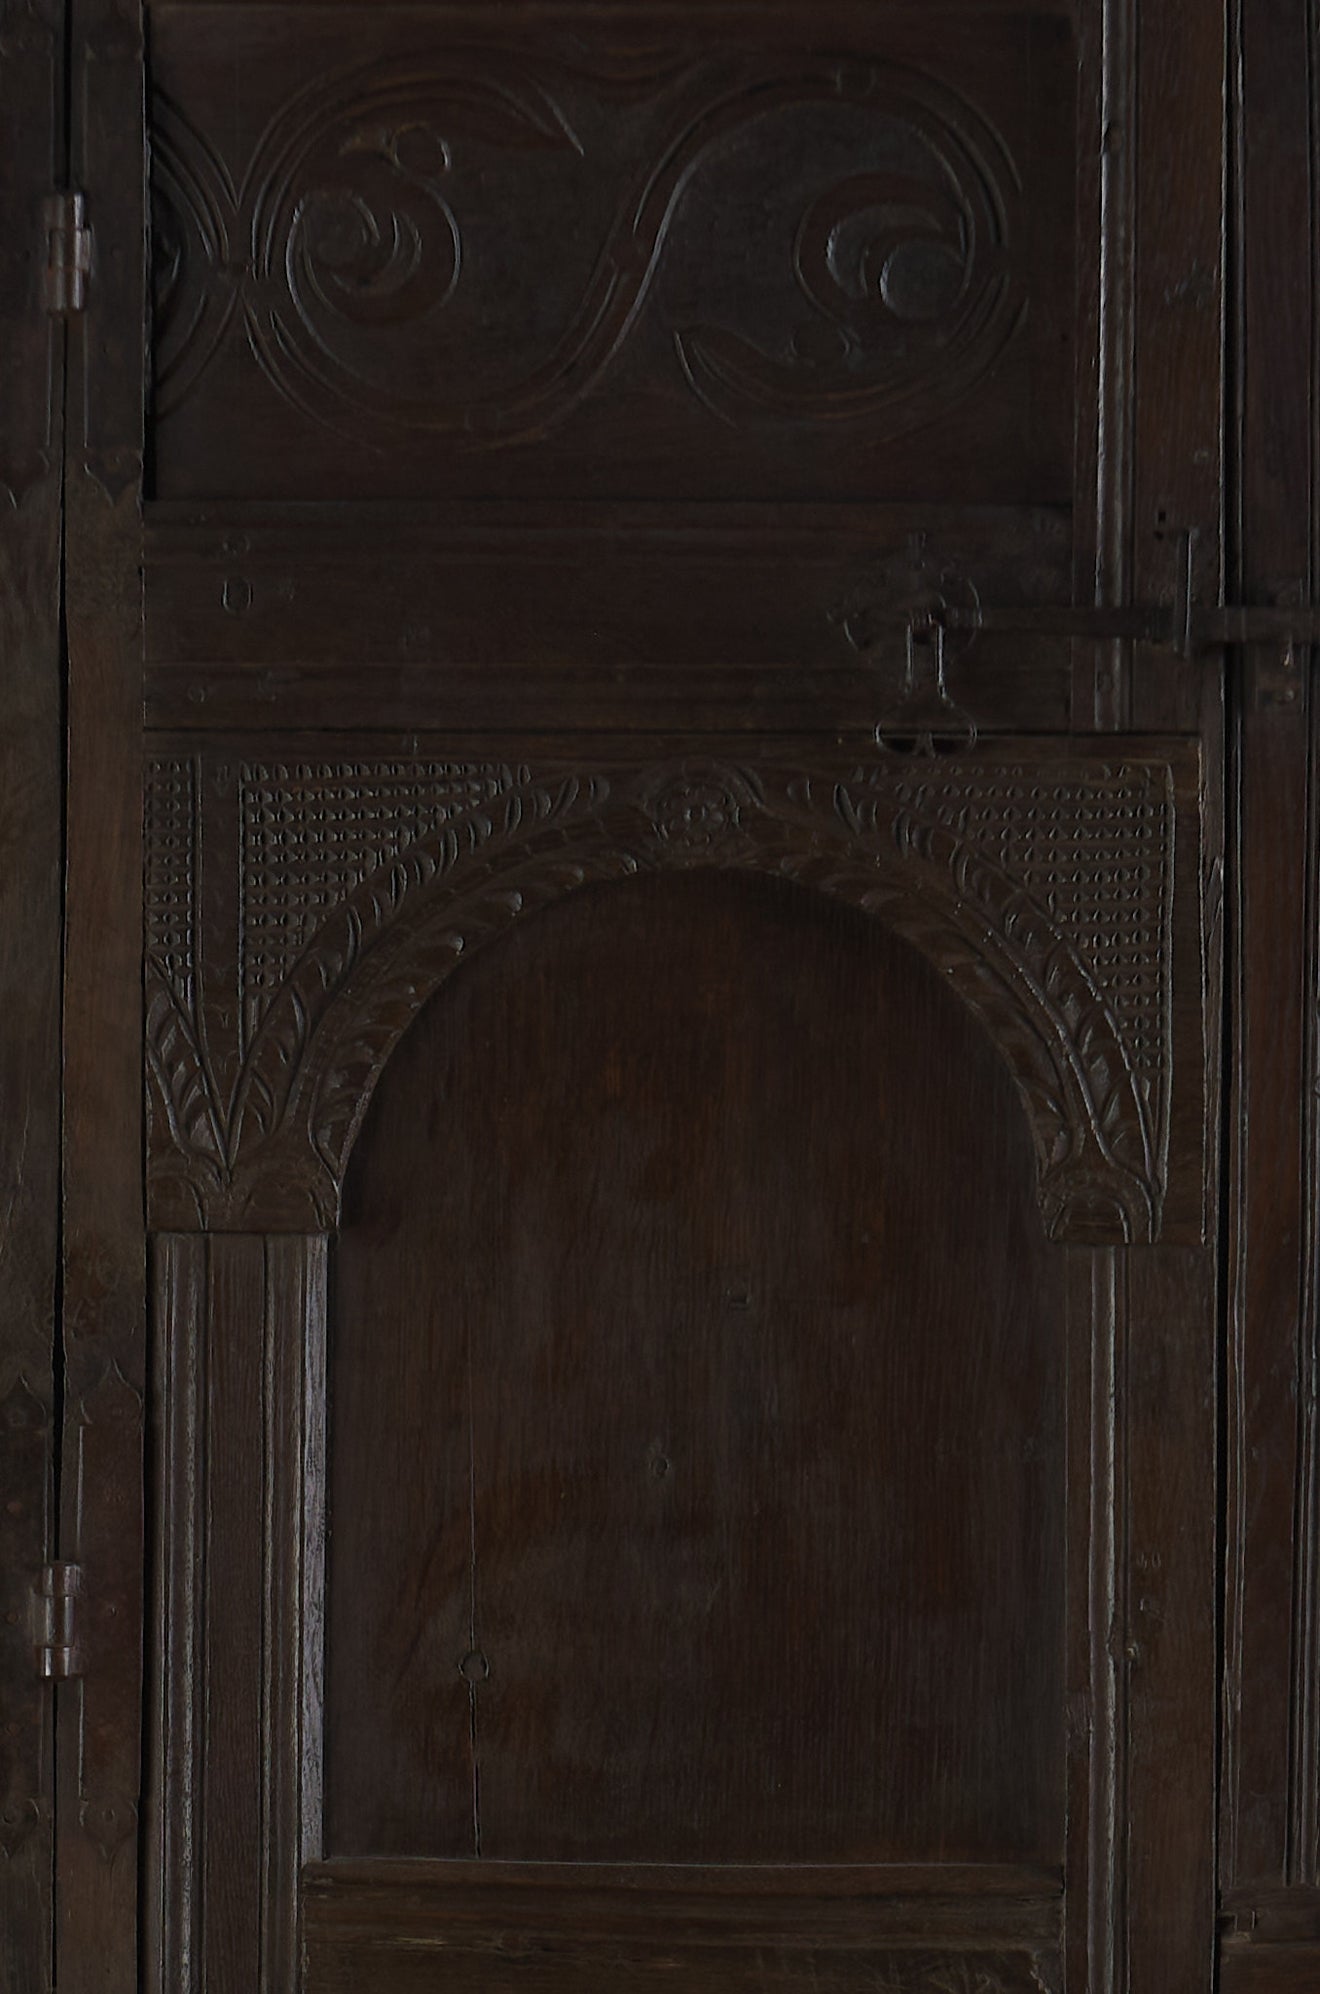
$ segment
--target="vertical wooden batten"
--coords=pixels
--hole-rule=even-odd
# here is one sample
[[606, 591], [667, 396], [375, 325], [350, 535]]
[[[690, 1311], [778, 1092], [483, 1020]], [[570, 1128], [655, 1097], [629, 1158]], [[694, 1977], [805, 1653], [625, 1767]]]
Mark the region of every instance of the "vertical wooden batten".
[[[1234, 1023], [1230, 1169], [1226, 1504], [1226, 1637], [1221, 1880], [1237, 1934], [1225, 1954], [1226, 1986], [1268, 1984], [1267, 1925], [1252, 1908], [1284, 1886], [1304, 1893], [1316, 1886], [1316, 1542], [1314, 1255], [1316, 1249], [1314, 716], [1308, 653], [1279, 645], [1254, 645], [1238, 658], [1234, 766]], [[1313, 587], [1315, 424], [1314, 8], [1302, 0], [1278, 6], [1245, 0], [1232, 9], [1234, 100], [1233, 476], [1229, 584], [1248, 603], [1300, 602]], [[1238, 1941], [1260, 1927], [1249, 1964]]]
[[1067, 1865], [1067, 1981], [1099, 1994], [1114, 1994], [1122, 1985], [1127, 1948], [1123, 1835], [1126, 1771], [1126, 1688], [1122, 1650], [1114, 1638], [1125, 1611], [1121, 1550], [1126, 1535], [1126, 1379], [1127, 1314], [1123, 1259], [1112, 1248], [1070, 1250], [1068, 1274], [1068, 1583], [1070, 1598], [1087, 1604], [1069, 1614], [1068, 1702], [1070, 1743]]
[[54, 1554], [59, 1127], [59, 957], [62, 786], [59, 574], [65, 328], [45, 307], [39, 226], [42, 208], [63, 162], [63, 18], [59, 6], [9, 4], [0, 11], [0, 663], [4, 676], [4, 723], [0, 731], [0, 1011], [6, 1021], [0, 1065], [0, 1706], [0, 1980], [4, 1994], [46, 1994], [50, 1986], [54, 1867], [54, 1687], [38, 1673], [32, 1609], [41, 1568]]
[[[1217, 1460], [1217, 1199], [1210, 1194], [1202, 1247], [1162, 1247], [1128, 1256], [1126, 1611], [1116, 1630], [1128, 1689], [1127, 1862], [1130, 1994], [1200, 1994], [1214, 1979], [1216, 1530], [1212, 1499]], [[1126, 502], [1131, 599], [1174, 601], [1181, 585], [1194, 605], [1220, 601], [1223, 455], [1225, 40], [1222, 0], [1143, 0], [1138, 16], [1134, 76], [1127, 112], [1132, 148], [1130, 466]], [[1198, 961], [1188, 962], [1183, 1001], [1198, 993], [1207, 1066], [1199, 1117], [1213, 1155], [1217, 1117], [1221, 997], [1214, 907], [1220, 850], [1223, 668], [1135, 644], [1126, 707], [1130, 725], [1199, 733], [1202, 744], [1203, 857], [1180, 853], [1185, 890], [1202, 908]]]
[[151, 1851], [153, 1944], [148, 1984], [166, 1994], [241, 1984], [281, 1994], [297, 1980], [297, 1875], [321, 1854], [320, 1731], [324, 1535], [325, 1333], [327, 1242], [323, 1235], [160, 1234], [153, 1244], [155, 1496], [157, 1516]]

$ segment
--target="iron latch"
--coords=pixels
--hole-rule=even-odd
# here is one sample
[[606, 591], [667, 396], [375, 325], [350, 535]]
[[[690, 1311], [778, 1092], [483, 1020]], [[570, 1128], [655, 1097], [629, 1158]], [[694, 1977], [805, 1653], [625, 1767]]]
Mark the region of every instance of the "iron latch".
[[1169, 650], [1184, 658], [1229, 647], [1275, 645], [1283, 652], [1320, 644], [1320, 608], [1303, 601], [1295, 606], [1233, 604], [1190, 607], [1185, 613], [1176, 605], [1155, 603], [1112, 606], [1060, 605], [981, 606], [930, 611], [909, 619], [909, 627], [918, 640], [937, 627], [950, 634], [993, 632], [1030, 637], [1052, 637], [1097, 642], [1124, 640]]
[[42, 1679], [65, 1679], [81, 1675], [84, 1668], [81, 1647], [78, 1602], [83, 1592], [83, 1571], [78, 1564], [67, 1562], [53, 1562], [43, 1567], [34, 1596], [34, 1629], [37, 1671]]
[[[1087, 642], [1125, 641], [1166, 651], [1186, 660], [1206, 652], [1239, 647], [1272, 647], [1278, 651], [1285, 687], [1295, 682], [1298, 649], [1320, 647], [1320, 608], [1300, 581], [1280, 590], [1274, 602], [1202, 604], [1195, 600], [1192, 581], [1198, 535], [1186, 530], [1178, 535], [1174, 591], [1168, 600], [1119, 604], [1053, 603], [986, 604], [970, 577], [930, 563], [932, 581], [920, 583], [917, 598], [895, 608], [893, 622], [906, 625], [908, 647], [945, 641], [961, 650], [983, 631], [1028, 638], [1056, 638]], [[884, 611], [865, 603], [861, 616], [844, 615], [844, 628], [855, 648], [865, 651], [874, 640], [873, 632], [891, 620]]]
[[43, 204], [47, 243], [44, 282], [46, 309], [53, 314], [79, 313], [85, 308], [87, 283], [92, 257], [92, 236], [85, 219], [85, 198], [80, 192], [63, 192], [49, 196]]

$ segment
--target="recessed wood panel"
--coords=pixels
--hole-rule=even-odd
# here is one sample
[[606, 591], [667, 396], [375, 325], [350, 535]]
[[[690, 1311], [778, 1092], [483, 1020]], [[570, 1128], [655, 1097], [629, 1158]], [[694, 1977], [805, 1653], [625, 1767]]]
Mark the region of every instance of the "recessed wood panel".
[[1059, 1861], [1063, 1783], [1062, 1258], [1039, 1221], [1031, 1138], [1016, 1089], [988, 1037], [922, 957], [863, 915], [783, 883], [715, 871], [593, 889], [532, 920], [461, 970], [408, 1033], [376, 1092], [350, 1173], [332, 1311], [331, 1533], [326, 1768], [329, 1854], [688, 1862]]
[[166, 6], [153, 10], [154, 469], [159, 497], [395, 496], [904, 498], [1064, 502], [1071, 496], [1075, 50], [1070, 22], [1056, 12], [950, 10], [932, 36], [927, 13], [852, 6], [534, 7], [484, 2], [425, 11]]

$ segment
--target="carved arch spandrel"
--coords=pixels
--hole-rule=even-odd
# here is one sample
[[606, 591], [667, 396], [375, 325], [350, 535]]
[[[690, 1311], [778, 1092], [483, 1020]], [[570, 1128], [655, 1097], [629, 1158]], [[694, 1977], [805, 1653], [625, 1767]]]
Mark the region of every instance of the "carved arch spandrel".
[[147, 1020], [153, 1222], [157, 1227], [280, 1230], [334, 1225], [346, 1162], [375, 1084], [407, 1025], [462, 960], [513, 924], [579, 889], [666, 867], [744, 869], [783, 878], [862, 907], [922, 951], [986, 1027], [1015, 1079], [1034, 1138], [1042, 1220], [1055, 1239], [1140, 1242], [1160, 1236], [1169, 1163], [1173, 1046], [1174, 774], [1167, 760], [1076, 760], [738, 764], [691, 757], [648, 766], [604, 761], [594, 768], [401, 760], [268, 763], [221, 771], [236, 793], [241, 847], [232, 854], [240, 912], [240, 957], [223, 979], [208, 961], [194, 875], [209, 783], [190, 759], [155, 766], [149, 820]]

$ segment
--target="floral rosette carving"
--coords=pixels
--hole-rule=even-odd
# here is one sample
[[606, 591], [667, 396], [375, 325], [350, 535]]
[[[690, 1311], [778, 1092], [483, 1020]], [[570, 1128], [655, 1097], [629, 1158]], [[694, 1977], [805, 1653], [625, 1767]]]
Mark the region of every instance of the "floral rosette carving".
[[689, 763], [643, 789], [640, 800], [655, 837], [667, 857], [678, 863], [720, 860], [730, 863], [752, 850], [753, 841], [743, 826], [744, 814], [760, 807], [761, 797], [748, 774], [723, 769], [712, 763]]

